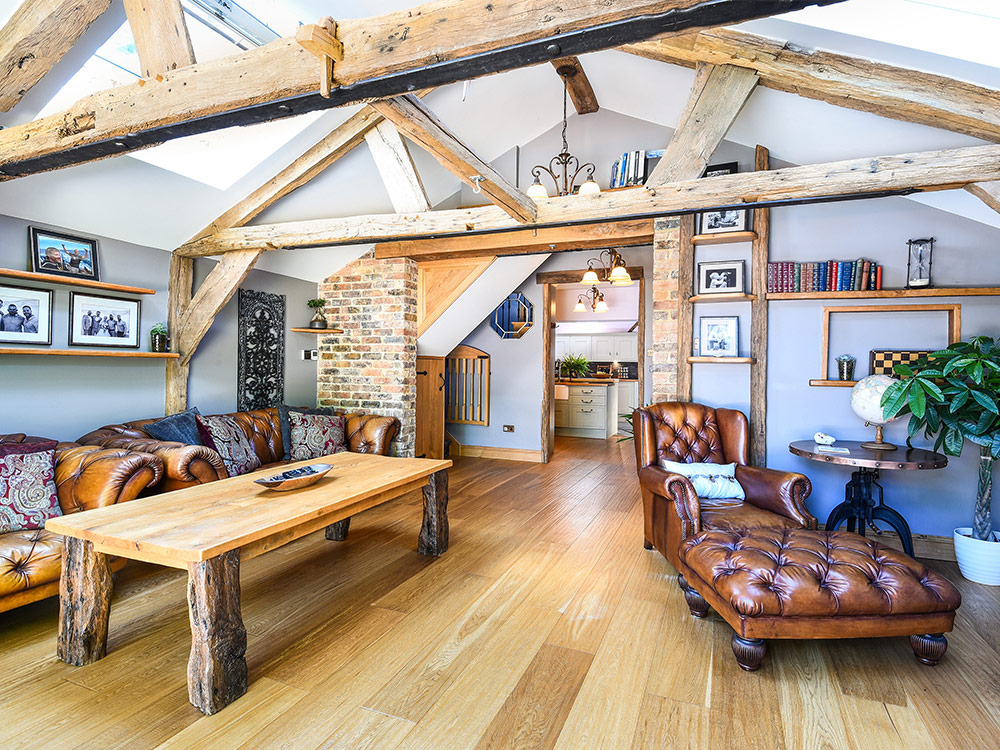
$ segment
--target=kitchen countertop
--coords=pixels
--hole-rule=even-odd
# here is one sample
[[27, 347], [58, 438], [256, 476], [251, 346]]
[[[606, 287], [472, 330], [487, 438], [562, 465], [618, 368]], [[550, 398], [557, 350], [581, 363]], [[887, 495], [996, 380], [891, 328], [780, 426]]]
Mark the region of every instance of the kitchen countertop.
[[612, 378], [576, 378], [572, 380], [560, 379], [555, 380], [555, 384], [559, 385], [576, 386], [608, 386], [616, 384], [619, 380]]

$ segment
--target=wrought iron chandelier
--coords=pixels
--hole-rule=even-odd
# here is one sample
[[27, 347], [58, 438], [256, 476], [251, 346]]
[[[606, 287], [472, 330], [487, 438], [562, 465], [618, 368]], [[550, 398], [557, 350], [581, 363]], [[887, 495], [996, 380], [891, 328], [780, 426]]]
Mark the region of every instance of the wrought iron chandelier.
[[548, 167], [541, 165], [534, 166], [531, 171], [534, 180], [527, 190], [527, 195], [533, 199], [548, 198], [550, 194], [540, 180], [540, 176], [543, 172], [549, 175], [556, 189], [557, 195], [562, 196], [573, 194], [576, 181], [581, 172], [586, 172], [586, 181], [579, 186], [578, 193], [582, 195], [599, 193], [601, 189], [593, 177], [596, 166], [590, 162], [581, 165], [578, 158], [570, 153], [567, 140], [567, 120], [568, 80], [578, 72], [575, 66], [562, 64], [557, 70], [564, 83], [562, 133], [562, 151], [550, 160]]
[[[613, 286], [631, 286], [634, 282], [627, 270], [626, 263], [623, 257], [614, 249], [608, 249], [602, 251], [597, 258], [593, 258], [588, 261], [588, 269], [579, 282], [584, 285], [595, 285], [602, 282], [608, 282]], [[600, 275], [594, 267], [595, 263], [599, 264], [601, 269]], [[603, 261], [606, 254], [608, 258], [607, 264]]]
[[609, 309], [603, 295], [595, 285], [588, 292], [578, 295], [578, 300], [574, 308], [573, 312], [585, 312], [588, 302], [592, 311], [598, 313], [607, 313]]

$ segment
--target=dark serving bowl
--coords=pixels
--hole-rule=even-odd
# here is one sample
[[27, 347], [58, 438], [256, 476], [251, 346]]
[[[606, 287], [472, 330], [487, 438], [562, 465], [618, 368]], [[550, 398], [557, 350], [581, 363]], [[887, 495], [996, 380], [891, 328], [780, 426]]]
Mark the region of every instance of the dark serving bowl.
[[317, 463], [293, 469], [265, 478], [259, 479], [254, 481], [268, 489], [276, 491], [288, 491], [307, 487], [317, 482], [325, 476], [334, 466], [327, 464]]

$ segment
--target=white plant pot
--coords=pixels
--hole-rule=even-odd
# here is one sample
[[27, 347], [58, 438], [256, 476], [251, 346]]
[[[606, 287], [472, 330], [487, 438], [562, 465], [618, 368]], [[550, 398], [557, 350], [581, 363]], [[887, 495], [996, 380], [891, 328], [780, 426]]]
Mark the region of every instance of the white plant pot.
[[971, 581], [992, 586], [1000, 586], [1000, 533], [993, 531], [994, 542], [975, 539], [971, 535], [972, 531], [971, 527], [961, 527], [954, 530], [953, 535], [957, 562], [963, 576]]

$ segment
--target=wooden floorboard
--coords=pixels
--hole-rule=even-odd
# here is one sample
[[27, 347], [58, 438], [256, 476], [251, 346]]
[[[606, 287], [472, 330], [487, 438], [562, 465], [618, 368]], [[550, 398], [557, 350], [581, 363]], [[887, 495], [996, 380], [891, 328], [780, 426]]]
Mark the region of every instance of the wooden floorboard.
[[112, 609], [108, 657], [76, 669], [55, 659], [57, 604], [53, 598], [0, 614], [0, 717], [0, 748], [298, 748], [480, 750], [727, 748], [996, 748], [1000, 731], [1000, 589], [964, 582], [953, 562], [927, 563], [960, 586], [964, 599], [946, 657], [933, 669], [916, 664], [905, 638], [770, 643], [765, 665], [755, 674], [740, 671], [730, 651], [730, 627], [714, 614], [701, 621], [690, 617], [673, 568], [657, 552], [642, 549], [642, 516], [632, 444], [560, 437], [550, 464], [459, 458], [450, 473], [451, 548], [436, 560], [415, 553], [422, 501], [418, 491], [355, 517], [346, 542], [328, 542], [320, 531], [246, 563], [242, 571], [243, 612], [248, 634], [249, 692], [217, 715], [203, 716], [187, 702], [186, 664], [190, 641], [184, 572], [136, 563], [119, 572]]

